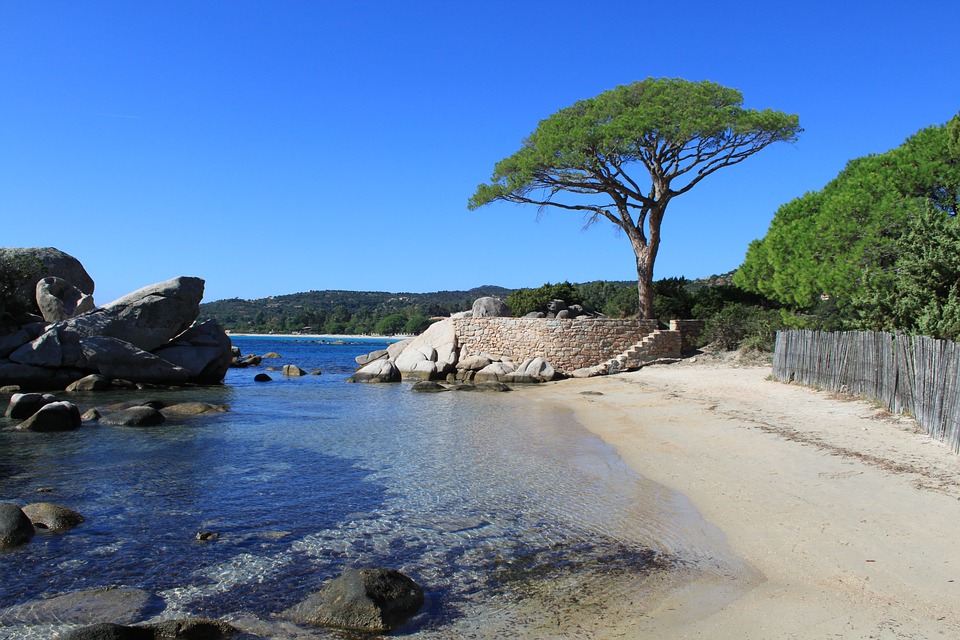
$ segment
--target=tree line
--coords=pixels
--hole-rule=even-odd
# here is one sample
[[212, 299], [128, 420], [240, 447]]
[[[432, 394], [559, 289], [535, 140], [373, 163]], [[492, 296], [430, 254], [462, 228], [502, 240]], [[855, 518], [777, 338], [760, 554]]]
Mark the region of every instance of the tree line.
[[[566, 281], [529, 288], [512, 289], [490, 286], [464, 291], [453, 291], [424, 294], [404, 294], [377, 292], [317, 291], [251, 300], [230, 299], [201, 304], [201, 317], [216, 318], [227, 330], [238, 333], [311, 333], [331, 335], [390, 335], [419, 333], [439, 318], [471, 309], [475, 298], [491, 295], [505, 299], [513, 315], [521, 316], [532, 311], [546, 311], [550, 300], [561, 299], [569, 305], [578, 304], [590, 312], [616, 318], [636, 317], [639, 313], [636, 283], [629, 281], [595, 281], [575, 284]], [[761, 296], [744, 291], [731, 284], [732, 272], [703, 279], [665, 278], [654, 282], [656, 316], [664, 324], [675, 318], [704, 319], [707, 325], [706, 340], [729, 347], [746, 337], [748, 343], [759, 346], [772, 342], [773, 336], [762, 319], [768, 319], [772, 303]]]
[[252, 300], [230, 299], [201, 304], [201, 317], [217, 319], [226, 330], [237, 333], [310, 333], [334, 335], [380, 335], [419, 334], [430, 324], [432, 318], [445, 316], [470, 308], [476, 298], [484, 296], [506, 297], [512, 290], [490, 285], [463, 291], [441, 291], [429, 293], [400, 293], [329, 290], [304, 292]]
[[945, 124], [928, 127], [907, 138], [903, 144], [887, 152], [851, 160], [839, 175], [820, 190], [807, 193], [779, 207], [765, 237], [752, 243], [733, 281], [743, 290], [762, 295], [782, 307], [781, 319], [785, 326], [829, 330], [853, 329], [899, 331], [953, 340], [960, 338], [960, 209], [960, 113]]

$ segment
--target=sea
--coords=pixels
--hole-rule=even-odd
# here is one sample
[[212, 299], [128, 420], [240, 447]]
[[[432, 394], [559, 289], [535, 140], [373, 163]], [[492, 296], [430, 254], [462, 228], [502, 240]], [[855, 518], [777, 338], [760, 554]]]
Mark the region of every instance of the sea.
[[[423, 587], [427, 601], [421, 611], [392, 635], [418, 638], [591, 637], [612, 602], [655, 600], [656, 591], [673, 576], [729, 573], [728, 561], [696, 512], [684, 497], [628, 469], [613, 448], [578, 424], [569, 413], [531, 399], [530, 393], [412, 392], [410, 384], [347, 384], [358, 356], [388, 346], [382, 340], [290, 337], [233, 337], [242, 354], [279, 353], [255, 367], [230, 369], [222, 386], [90, 394], [69, 398], [84, 409], [149, 398], [168, 404], [194, 400], [229, 406], [229, 411], [170, 420], [160, 426], [135, 428], [90, 424], [66, 433], [26, 433], [0, 424], [0, 503], [52, 502], [82, 513], [86, 522], [66, 533], [39, 532], [29, 543], [0, 555], [0, 639], [57, 638], [77, 626], [102, 621], [152, 621], [188, 617], [222, 618], [264, 638], [344, 638], [343, 632], [292, 625], [282, 613], [349, 568], [384, 567], [399, 569]], [[285, 378], [277, 369], [293, 363], [312, 374]], [[125, 597], [108, 597], [129, 592], [149, 595], [124, 610]], [[262, 371], [274, 380], [254, 382]]]

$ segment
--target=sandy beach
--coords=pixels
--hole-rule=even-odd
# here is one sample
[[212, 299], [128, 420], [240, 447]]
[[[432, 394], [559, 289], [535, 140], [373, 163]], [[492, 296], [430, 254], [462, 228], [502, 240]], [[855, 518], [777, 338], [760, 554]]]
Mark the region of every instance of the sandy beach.
[[639, 610], [628, 602], [614, 603], [593, 637], [628, 638], [960, 638], [960, 457], [922, 433], [911, 418], [888, 415], [879, 405], [769, 380], [769, 366], [742, 363], [734, 357], [701, 356], [697, 358], [611, 377], [569, 380], [520, 391], [532, 401], [555, 403], [573, 410], [578, 421], [612, 445], [633, 471], [686, 495], [707, 522], [719, 528], [732, 549], [757, 573], [746, 589], [741, 579], [725, 586], [723, 578], [670, 593], [651, 609]]

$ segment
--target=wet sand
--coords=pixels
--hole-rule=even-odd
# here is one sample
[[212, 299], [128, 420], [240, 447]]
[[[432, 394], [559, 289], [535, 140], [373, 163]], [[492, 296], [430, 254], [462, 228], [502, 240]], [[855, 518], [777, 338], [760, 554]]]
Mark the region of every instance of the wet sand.
[[588, 620], [592, 638], [907, 638], [960, 637], [960, 457], [922, 433], [911, 418], [888, 415], [879, 405], [768, 380], [769, 367], [746, 364], [729, 355], [690, 360], [610, 377], [562, 381], [519, 391], [533, 402], [553, 403], [573, 410], [578, 421], [616, 448], [623, 460], [640, 475], [682, 493], [754, 572], [752, 578], [711, 576], [679, 589], [666, 589], [654, 606], [624, 597]]

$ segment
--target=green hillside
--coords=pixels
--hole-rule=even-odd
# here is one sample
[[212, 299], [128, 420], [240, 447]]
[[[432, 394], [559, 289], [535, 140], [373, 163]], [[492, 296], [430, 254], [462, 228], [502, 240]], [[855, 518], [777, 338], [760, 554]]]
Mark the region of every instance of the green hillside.
[[429, 324], [429, 318], [470, 309], [475, 299], [485, 296], [507, 297], [513, 290], [491, 285], [463, 291], [443, 291], [428, 293], [402, 293], [334, 290], [311, 291], [251, 300], [229, 299], [201, 304], [201, 318], [216, 318], [227, 330], [232, 332], [285, 333], [305, 330], [316, 333], [335, 334], [418, 333]]

